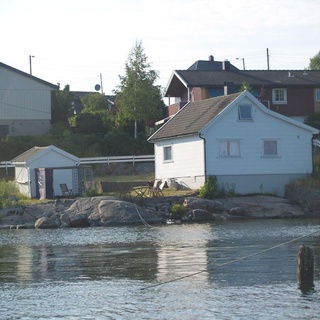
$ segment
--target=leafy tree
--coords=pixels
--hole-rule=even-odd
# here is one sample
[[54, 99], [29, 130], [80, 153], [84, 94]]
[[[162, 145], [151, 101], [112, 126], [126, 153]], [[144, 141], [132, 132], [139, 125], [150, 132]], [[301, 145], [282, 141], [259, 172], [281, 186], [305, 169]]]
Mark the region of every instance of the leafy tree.
[[138, 122], [141, 123], [143, 128], [160, 117], [162, 109], [164, 105], [162, 98], [160, 86], [155, 85], [155, 81], [158, 79], [158, 75], [157, 71], [151, 69], [151, 67], [144, 52], [141, 41], [136, 41], [136, 42], [129, 55], [125, 67], [125, 76], [119, 76], [120, 80], [120, 83], [115, 91], [116, 95], [116, 99], [115, 103], [119, 111], [118, 114], [118, 122], [121, 123], [128, 121], [134, 121], [134, 137], [137, 138]]
[[69, 85], [66, 85], [64, 89], [58, 91], [54, 91], [52, 95], [52, 122], [54, 123], [59, 122], [63, 122], [68, 123], [68, 117], [72, 115], [72, 108], [73, 96], [71, 92], [70, 91]]
[[310, 57], [309, 69], [312, 70], [320, 70], [320, 50], [316, 55], [311, 58]]
[[241, 86], [240, 88], [240, 92], [242, 92], [246, 90], [252, 93], [252, 88], [250, 84], [248, 82], [244, 81]]
[[100, 118], [107, 132], [109, 130], [112, 125], [113, 121], [113, 116], [111, 110], [109, 110], [109, 104], [108, 102], [102, 94], [98, 93], [94, 93], [84, 96], [81, 100], [83, 107], [83, 108], [81, 112], [82, 114], [87, 113], [94, 115]]

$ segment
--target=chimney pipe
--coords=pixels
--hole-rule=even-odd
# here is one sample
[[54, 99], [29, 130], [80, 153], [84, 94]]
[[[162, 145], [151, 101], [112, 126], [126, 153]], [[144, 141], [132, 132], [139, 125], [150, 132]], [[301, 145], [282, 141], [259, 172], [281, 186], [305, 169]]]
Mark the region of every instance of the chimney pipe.
[[226, 60], [224, 60], [222, 64], [222, 67], [224, 71], [230, 71], [230, 61]]
[[209, 56], [209, 61], [214, 61], [214, 56], [212, 55]]

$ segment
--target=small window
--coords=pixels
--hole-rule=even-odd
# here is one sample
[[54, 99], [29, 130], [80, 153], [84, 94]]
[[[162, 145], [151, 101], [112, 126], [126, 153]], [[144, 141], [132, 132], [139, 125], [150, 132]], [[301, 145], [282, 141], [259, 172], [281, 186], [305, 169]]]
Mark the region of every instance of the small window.
[[315, 92], [315, 100], [316, 102], [320, 102], [320, 89], [316, 89]]
[[238, 141], [220, 141], [219, 144], [219, 153], [220, 157], [239, 157], [240, 155], [240, 142]]
[[276, 140], [267, 140], [263, 141], [263, 156], [268, 157], [277, 157], [278, 155], [278, 141]]
[[252, 109], [251, 105], [239, 105], [239, 120], [252, 120]]
[[272, 94], [273, 104], [287, 104], [287, 93], [286, 89], [278, 88], [280, 89], [274, 89], [272, 90]]
[[163, 149], [163, 157], [164, 161], [171, 161], [172, 159], [172, 146], [164, 146]]

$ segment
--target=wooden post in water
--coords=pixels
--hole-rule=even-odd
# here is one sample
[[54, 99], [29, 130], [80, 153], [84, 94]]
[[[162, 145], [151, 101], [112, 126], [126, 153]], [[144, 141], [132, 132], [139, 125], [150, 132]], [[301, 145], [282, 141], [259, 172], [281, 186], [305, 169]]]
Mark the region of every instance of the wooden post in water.
[[298, 287], [303, 291], [308, 291], [312, 289], [313, 289], [314, 285], [313, 281], [314, 279], [314, 259], [313, 252], [311, 248], [304, 245], [301, 245], [298, 251], [297, 260], [297, 275]]

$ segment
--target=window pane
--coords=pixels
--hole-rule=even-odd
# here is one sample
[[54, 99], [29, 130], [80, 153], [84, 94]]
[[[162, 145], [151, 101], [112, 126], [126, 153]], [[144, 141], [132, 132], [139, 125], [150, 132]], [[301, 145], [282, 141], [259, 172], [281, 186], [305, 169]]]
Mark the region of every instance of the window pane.
[[249, 105], [240, 105], [239, 108], [239, 119], [242, 120], [252, 120], [252, 113], [251, 106]]
[[264, 141], [264, 155], [267, 156], [276, 156], [278, 155], [277, 148], [277, 141]]
[[219, 144], [219, 154], [221, 157], [234, 156], [240, 156], [240, 145], [239, 141], [221, 141]]
[[281, 103], [285, 104], [287, 102], [286, 89], [273, 89], [273, 103]]
[[320, 102], [320, 89], [316, 89], [316, 102]]
[[164, 147], [164, 159], [165, 161], [170, 160], [172, 159], [171, 148], [171, 146], [168, 146]]

